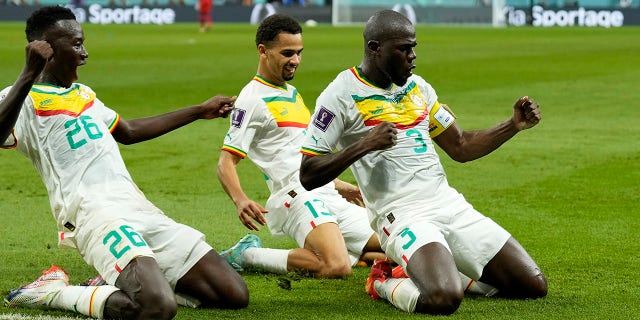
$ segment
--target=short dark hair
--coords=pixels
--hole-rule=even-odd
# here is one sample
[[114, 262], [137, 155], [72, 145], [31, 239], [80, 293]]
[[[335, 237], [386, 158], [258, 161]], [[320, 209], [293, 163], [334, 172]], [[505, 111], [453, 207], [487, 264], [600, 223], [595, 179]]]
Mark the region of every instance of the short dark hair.
[[302, 33], [302, 29], [299, 23], [291, 17], [285, 14], [274, 14], [262, 20], [257, 30], [255, 42], [256, 42], [256, 46], [272, 41], [282, 32], [293, 34], [297, 34]]
[[76, 20], [74, 13], [68, 8], [60, 6], [46, 6], [34, 11], [28, 19], [26, 25], [25, 33], [28, 41], [30, 42], [36, 40], [41, 39], [46, 31], [60, 20]]

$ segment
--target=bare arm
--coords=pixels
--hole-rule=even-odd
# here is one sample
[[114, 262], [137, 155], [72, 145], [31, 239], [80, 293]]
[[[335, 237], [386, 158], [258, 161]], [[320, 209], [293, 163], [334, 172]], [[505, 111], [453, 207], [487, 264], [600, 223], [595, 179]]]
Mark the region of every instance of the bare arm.
[[223, 150], [220, 155], [217, 174], [222, 187], [237, 207], [238, 216], [243, 225], [249, 229], [258, 231], [261, 229], [253, 222], [255, 221], [262, 225], [266, 225], [266, 220], [264, 216], [268, 211], [259, 204], [248, 197], [244, 192], [241, 186], [239, 178], [237, 174], [237, 165], [242, 158], [227, 151]]
[[334, 181], [335, 188], [342, 197], [346, 199], [346, 200], [362, 207], [366, 206], [365, 205], [362, 196], [361, 191], [358, 186], [356, 186], [336, 178]]
[[3, 143], [11, 133], [14, 126], [20, 113], [21, 107], [31, 88], [40, 74], [44, 69], [47, 62], [53, 55], [53, 51], [50, 45], [45, 41], [38, 40], [28, 43], [25, 49], [26, 60], [23, 69], [12, 87], [5, 98], [0, 103], [0, 143]]
[[122, 119], [113, 132], [114, 139], [119, 142], [125, 144], [132, 144], [155, 138], [200, 119], [211, 119], [219, 117], [226, 117], [233, 107], [235, 97], [227, 97], [219, 95], [211, 98], [199, 105], [188, 107], [167, 113], [159, 115], [131, 120], [126, 120]]
[[371, 151], [386, 149], [396, 144], [397, 138], [397, 130], [394, 124], [387, 122], [383, 122], [371, 130], [368, 134], [358, 141], [338, 152], [321, 156], [311, 156], [303, 155], [300, 171], [300, 179], [302, 184], [305, 189], [310, 190], [317, 188], [326, 184], [335, 179], [353, 163]]
[[484, 156], [492, 152], [514, 136], [520, 131], [533, 127], [540, 121], [541, 116], [538, 104], [532, 99], [525, 96], [517, 100], [513, 107], [514, 112], [512, 118], [504, 121], [491, 128], [483, 130], [469, 131], [463, 130], [455, 123], [442, 133], [433, 139], [454, 161], [463, 162], [474, 160]]

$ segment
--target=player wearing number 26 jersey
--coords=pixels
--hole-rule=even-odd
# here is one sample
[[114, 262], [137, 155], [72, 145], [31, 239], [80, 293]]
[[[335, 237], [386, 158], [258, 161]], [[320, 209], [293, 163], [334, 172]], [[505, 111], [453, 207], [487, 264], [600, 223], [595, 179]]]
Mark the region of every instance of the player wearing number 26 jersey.
[[[53, 214], [57, 222], [59, 246], [77, 248], [87, 261], [94, 264], [104, 278], [113, 283], [121, 271], [133, 257], [141, 255], [154, 256], [152, 250], [158, 250], [155, 246], [148, 247], [144, 240], [153, 240], [150, 235], [143, 239], [137, 234], [153, 229], [158, 232], [175, 224], [175, 240], [194, 239], [182, 244], [190, 247], [202, 241], [201, 245], [184, 269], [169, 269], [170, 282], [174, 284], [203, 255], [211, 249], [203, 240], [204, 236], [198, 231], [187, 226], [178, 224], [166, 216], [148, 200], [135, 184], [126, 168], [117, 144], [110, 132], [117, 126], [120, 118], [118, 114], [104, 105], [89, 87], [76, 82], [68, 88], [35, 83], [26, 99], [12, 133], [2, 145], [5, 148], [14, 148], [31, 160], [42, 179], [47, 189]], [[118, 238], [126, 239], [129, 234], [134, 245], [127, 246]], [[0, 92], [0, 100], [9, 92], [10, 87]], [[96, 229], [105, 230], [102, 238], [98, 239]], [[111, 250], [111, 254], [103, 255], [101, 247]], [[115, 234], [110, 234], [108, 228], [113, 223]], [[121, 226], [121, 219], [126, 217], [128, 224]], [[175, 248], [177, 254], [183, 248]], [[144, 212], [139, 215], [131, 214], [135, 212]]]
[[153, 139], [198, 120], [223, 117], [229, 113], [236, 98], [217, 95], [203, 102], [166, 113], [130, 120], [123, 118], [102, 103], [90, 87], [75, 82], [78, 78], [77, 68], [87, 63], [89, 55], [85, 47], [84, 32], [70, 9], [58, 6], [45, 6], [34, 11], [26, 21], [25, 65], [13, 85], [0, 92], [0, 148], [14, 148], [29, 159], [41, 176], [49, 195], [52, 212], [57, 223], [59, 246], [74, 247], [87, 264], [95, 268], [107, 285], [72, 286], [68, 284], [69, 277], [61, 267], [53, 266], [33, 282], [11, 291], [4, 301], [6, 306], [57, 309], [63, 309], [96, 318], [119, 319], [171, 319], [176, 315], [179, 304], [208, 308], [242, 308], [248, 304], [248, 290], [242, 278], [210, 246], [199, 231], [171, 219], [146, 199], [128, 174], [117, 143], [132, 144]]
[[[73, 246], [68, 237], [73, 235], [79, 210], [89, 202], [98, 201], [107, 206], [110, 197], [125, 193], [135, 196], [140, 199], [145, 199], [133, 182], [123, 162], [116, 142], [109, 133], [118, 123], [119, 117], [116, 112], [106, 107], [89, 87], [76, 83], [69, 88], [46, 85], [34, 85], [25, 101], [12, 135], [4, 142], [3, 147], [14, 147], [22, 154], [29, 158], [42, 178], [48, 192], [52, 211], [57, 223], [60, 234], [60, 243]], [[9, 91], [10, 87], [0, 93], [1, 98]]]

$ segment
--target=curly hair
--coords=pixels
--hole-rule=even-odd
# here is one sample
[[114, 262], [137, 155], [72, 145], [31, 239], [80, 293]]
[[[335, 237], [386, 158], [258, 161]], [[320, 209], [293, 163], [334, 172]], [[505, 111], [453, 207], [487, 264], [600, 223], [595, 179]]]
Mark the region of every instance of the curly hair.
[[43, 7], [33, 12], [26, 22], [26, 27], [25, 31], [26, 37], [29, 42], [36, 40], [41, 39], [46, 31], [60, 20], [77, 20], [74, 14], [70, 9], [60, 6], [46, 6], [48, 7]]
[[282, 32], [293, 34], [297, 34], [302, 33], [302, 29], [300, 25], [296, 20], [289, 16], [284, 14], [273, 14], [262, 21], [258, 28], [255, 41], [257, 46], [261, 44], [265, 44], [275, 39]]

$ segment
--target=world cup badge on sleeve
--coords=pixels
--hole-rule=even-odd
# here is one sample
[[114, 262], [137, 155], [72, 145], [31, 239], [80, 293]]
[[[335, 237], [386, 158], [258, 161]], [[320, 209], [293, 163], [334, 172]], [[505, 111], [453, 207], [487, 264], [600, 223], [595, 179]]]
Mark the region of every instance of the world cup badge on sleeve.
[[326, 132], [327, 129], [330, 124], [335, 117], [335, 114], [328, 110], [323, 106], [321, 106], [321, 107], [317, 113], [316, 117], [313, 122], [316, 127], [324, 132]]
[[233, 109], [231, 120], [232, 127], [233, 126], [239, 128], [240, 128], [243, 121], [244, 117], [246, 113], [246, 110], [240, 109]]

